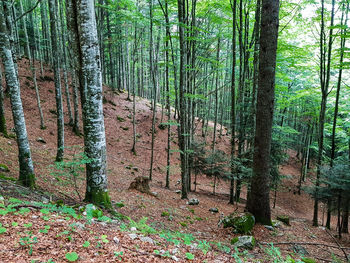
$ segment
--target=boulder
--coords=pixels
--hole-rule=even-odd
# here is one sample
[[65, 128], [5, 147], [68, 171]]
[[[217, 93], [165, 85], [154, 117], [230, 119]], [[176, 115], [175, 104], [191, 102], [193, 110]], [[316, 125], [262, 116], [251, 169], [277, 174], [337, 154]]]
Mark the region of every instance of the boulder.
[[191, 198], [187, 203], [189, 205], [198, 205], [199, 204], [199, 200], [195, 198]]
[[252, 236], [238, 236], [240, 237], [236, 237], [231, 240], [231, 244], [238, 248], [251, 249], [249, 250], [253, 249], [256, 243], [256, 241], [254, 237]]
[[239, 215], [232, 214], [223, 218], [222, 223], [223, 223], [223, 227], [226, 228], [230, 227], [234, 228], [237, 233], [243, 234], [247, 234], [251, 232], [255, 223], [255, 218], [252, 214], [248, 213], [244, 213]]
[[210, 208], [209, 211], [213, 213], [218, 213], [219, 212], [218, 208], [214, 207], [215, 208]]
[[289, 226], [290, 226], [290, 221], [289, 216], [285, 215], [278, 215], [276, 218], [276, 219]]
[[46, 144], [46, 142], [42, 137], [38, 137], [36, 140], [36, 141], [41, 143]]

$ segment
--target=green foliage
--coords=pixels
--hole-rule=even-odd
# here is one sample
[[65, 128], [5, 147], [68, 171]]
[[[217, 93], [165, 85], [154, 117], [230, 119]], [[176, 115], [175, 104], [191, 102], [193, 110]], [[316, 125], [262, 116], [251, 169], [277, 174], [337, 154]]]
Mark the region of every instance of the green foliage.
[[75, 252], [68, 252], [70, 253], [66, 253], [65, 257], [68, 261], [73, 262], [77, 261], [79, 257], [79, 255]]
[[[74, 190], [80, 201], [83, 201], [79, 192], [79, 181], [82, 181], [84, 178], [83, 174], [85, 167], [86, 163], [90, 163], [94, 160], [90, 158], [83, 152], [77, 154], [75, 153], [67, 160], [60, 162], [55, 162], [55, 166], [50, 166], [51, 170], [51, 175], [55, 177], [55, 178], [59, 184], [64, 186], [68, 185], [72, 185], [74, 188]], [[80, 147], [72, 147], [75, 149]]]
[[195, 258], [193, 254], [191, 253], [186, 253], [186, 258], [189, 260], [193, 260]]

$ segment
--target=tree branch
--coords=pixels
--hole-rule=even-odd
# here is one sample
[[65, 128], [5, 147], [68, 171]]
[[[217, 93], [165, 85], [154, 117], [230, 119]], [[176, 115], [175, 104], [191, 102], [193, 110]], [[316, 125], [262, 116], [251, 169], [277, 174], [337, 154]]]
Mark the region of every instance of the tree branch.
[[16, 18], [15, 22], [16, 22], [23, 17], [34, 10], [38, 5], [41, 1], [42, 0], [37, 0], [36, 4], [31, 8], [22, 14], [18, 17]]

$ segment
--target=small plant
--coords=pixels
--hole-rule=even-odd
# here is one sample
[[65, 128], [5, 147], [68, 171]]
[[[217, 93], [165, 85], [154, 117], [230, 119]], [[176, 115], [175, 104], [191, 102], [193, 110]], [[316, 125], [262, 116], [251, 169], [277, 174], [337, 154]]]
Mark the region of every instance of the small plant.
[[38, 241], [37, 237], [33, 236], [32, 233], [33, 232], [28, 232], [28, 235], [24, 236], [25, 237], [20, 238], [19, 244], [24, 247], [28, 247], [29, 249], [28, 254], [31, 255], [32, 255], [33, 249], [33, 244], [36, 244]]
[[186, 253], [186, 258], [189, 260], [193, 260], [194, 259], [194, 255], [191, 253]]
[[71, 253], [66, 253], [65, 257], [68, 261], [73, 262], [77, 261], [79, 257], [79, 255], [75, 252], [69, 252]]
[[83, 245], [84, 248], [88, 248], [90, 246], [90, 242], [89, 241], [85, 241]]
[[59, 162], [55, 162], [55, 166], [51, 166], [51, 174], [55, 177], [57, 181], [63, 185], [73, 185], [75, 193], [76, 193], [80, 201], [83, 201], [79, 192], [78, 181], [83, 180], [83, 172], [85, 168], [85, 164], [90, 163], [94, 160], [90, 158], [83, 152], [76, 154], [74, 153], [71, 159], [66, 161]]
[[123, 252], [122, 251], [118, 252], [115, 251], [114, 254], [115, 258], [116, 256], [118, 260], [121, 261], [122, 260]]

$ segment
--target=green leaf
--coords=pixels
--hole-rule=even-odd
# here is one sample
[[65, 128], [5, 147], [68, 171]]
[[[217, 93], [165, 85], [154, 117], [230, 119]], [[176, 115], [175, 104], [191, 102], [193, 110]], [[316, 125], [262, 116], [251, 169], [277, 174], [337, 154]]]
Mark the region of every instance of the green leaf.
[[66, 254], [65, 256], [68, 261], [72, 262], [76, 261], [79, 257], [79, 256], [76, 252], [72, 252], [70, 253], [66, 253]]
[[191, 253], [186, 253], [186, 258], [189, 260], [193, 260], [194, 259], [194, 255]]
[[2, 227], [0, 227], [0, 234], [2, 234], [6, 232], [8, 230], [6, 228]]
[[88, 248], [90, 246], [90, 242], [89, 241], [85, 241], [83, 245], [84, 248]]

